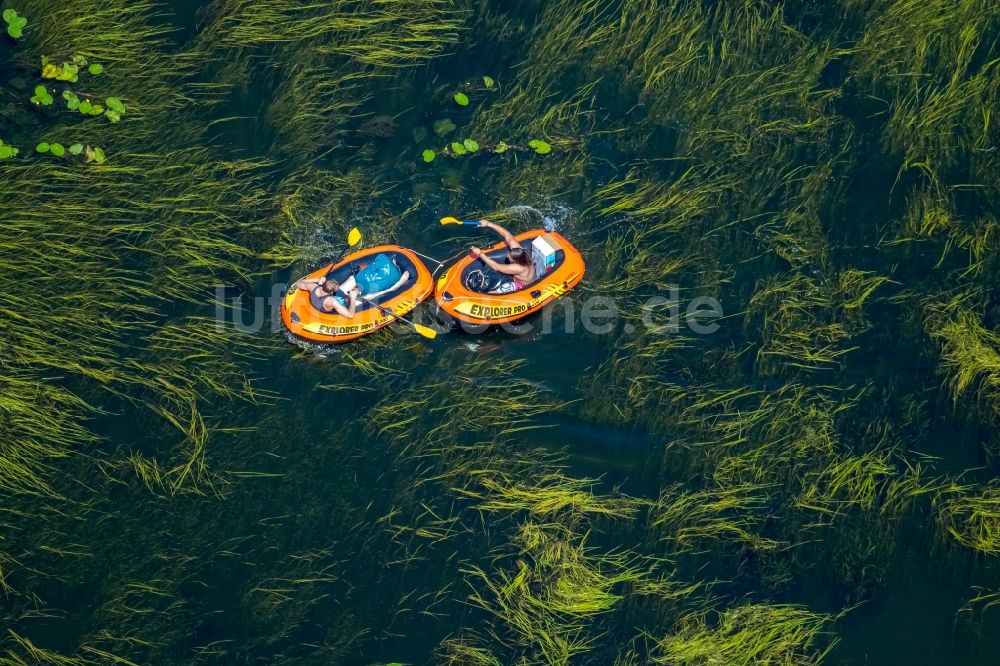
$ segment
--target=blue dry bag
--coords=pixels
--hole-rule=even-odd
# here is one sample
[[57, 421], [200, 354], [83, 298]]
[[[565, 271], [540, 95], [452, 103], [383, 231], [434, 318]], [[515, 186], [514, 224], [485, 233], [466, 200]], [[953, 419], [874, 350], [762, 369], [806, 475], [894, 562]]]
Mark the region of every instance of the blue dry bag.
[[366, 266], [358, 272], [355, 279], [362, 295], [382, 291], [391, 287], [400, 279], [401, 274], [395, 263], [384, 254], [380, 253]]

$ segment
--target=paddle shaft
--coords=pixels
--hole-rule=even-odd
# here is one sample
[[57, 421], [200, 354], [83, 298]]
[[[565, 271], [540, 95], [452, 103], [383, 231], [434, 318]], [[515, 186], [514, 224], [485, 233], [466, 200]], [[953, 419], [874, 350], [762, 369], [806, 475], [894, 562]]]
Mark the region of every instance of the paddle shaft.
[[388, 309], [358, 294], [357, 297], [360, 301], [364, 302], [380, 310], [384, 314], [406, 323], [423, 335], [425, 334], [420, 329], [417, 324], [400, 315], [395, 313]]

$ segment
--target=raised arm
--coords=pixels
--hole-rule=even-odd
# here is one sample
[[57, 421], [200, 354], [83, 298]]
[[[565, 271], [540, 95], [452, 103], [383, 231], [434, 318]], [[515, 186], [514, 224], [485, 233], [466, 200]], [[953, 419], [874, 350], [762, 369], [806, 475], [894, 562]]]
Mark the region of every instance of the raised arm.
[[501, 226], [484, 219], [480, 221], [480, 226], [492, 229], [502, 236], [503, 239], [510, 248], [522, 247], [510, 232]]
[[310, 291], [325, 282], [325, 277], [315, 278], [309, 278], [303, 277], [294, 283], [295, 287], [302, 290]]

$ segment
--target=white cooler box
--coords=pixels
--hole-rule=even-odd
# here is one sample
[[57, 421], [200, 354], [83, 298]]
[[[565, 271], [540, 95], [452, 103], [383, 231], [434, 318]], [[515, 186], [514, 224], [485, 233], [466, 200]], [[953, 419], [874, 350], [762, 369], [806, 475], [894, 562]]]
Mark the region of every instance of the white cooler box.
[[560, 247], [557, 241], [548, 234], [544, 234], [533, 239], [531, 244], [533, 259], [536, 270], [536, 278], [540, 277], [549, 271], [554, 267], [556, 260], [556, 254]]

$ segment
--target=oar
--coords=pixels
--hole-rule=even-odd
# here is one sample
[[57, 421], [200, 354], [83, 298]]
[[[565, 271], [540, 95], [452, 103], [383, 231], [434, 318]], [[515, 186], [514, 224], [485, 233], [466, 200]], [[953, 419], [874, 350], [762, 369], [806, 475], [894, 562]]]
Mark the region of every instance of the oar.
[[[480, 226], [480, 220], [460, 220], [454, 217], [444, 217], [440, 219], [440, 224], [444, 225], [455, 224], [474, 226]], [[443, 262], [436, 260], [440, 267], [466, 254], [467, 250], [464, 250], [453, 256], [447, 259]]]
[[428, 327], [415, 323], [404, 317], [389, 310], [358, 294], [356, 298], [378, 309], [384, 314], [406, 323], [415, 329], [417, 333], [428, 339], [434, 339], [437, 335], [436, 331]]
[[358, 245], [362, 240], [362, 235], [358, 228], [354, 227], [349, 230], [347, 241], [348, 245], [342, 249], [339, 255], [334, 259], [330, 260], [327, 264], [327, 266], [331, 266], [339, 262], [347, 252], [350, 249]]
[[442, 225], [455, 224], [470, 225], [479, 226], [480, 222], [477, 220], [460, 220], [456, 218], [452, 217], [444, 217], [439, 220]]

